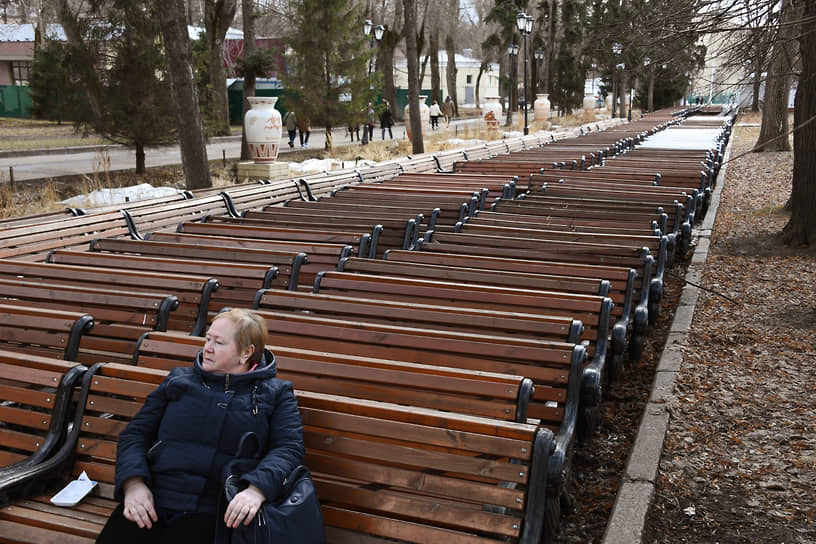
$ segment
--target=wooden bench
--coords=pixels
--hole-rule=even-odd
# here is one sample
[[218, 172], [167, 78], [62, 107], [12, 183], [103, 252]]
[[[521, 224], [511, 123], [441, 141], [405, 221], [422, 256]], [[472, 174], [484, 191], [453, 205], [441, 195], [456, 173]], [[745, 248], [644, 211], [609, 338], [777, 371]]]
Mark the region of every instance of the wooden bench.
[[[554, 527], [545, 523], [548, 454], [552, 448], [551, 433], [539, 426], [296, 390], [304, 428], [307, 464], [311, 468], [321, 502], [328, 542], [344, 543], [388, 539], [419, 543], [434, 542], [442, 538], [457, 542], [471, 542], [478, 536], [481, 542], [521, 542], [534, 544], [551, 535]], [[17, 501], [0, 511], [0, 541], [23, 543], [64, 542], [71, 544], [92, 543], [116, 504], [111, 498], [117, 436], [166, 373], [141, 367], [107, 364], [96, 367], [76, 442], [76, 457], [67, 480], [83, 471], [99, 483], [88, 497], [72, 508], [56, 508], [48, 504], [48, 495]]]
[[102, 288], [90, 285], [68, 285], [56, 283], [45, 283], [36, 278], [0, 279], [0, 302], [18, 301], [37, 308], [87, 313], [93, 317], [94, 327], [81, 336], [76, 361], [87, 363], [109, 360], [128, 360], [139, 337], [147, 330], [166, 330], [170, 313], [179, 305], [176, 295], [165, 293]]
[[104, 236], [119, 236], [128, 234], [128, 228], [124, 216], [118, 212], [109, 212], [100, 214], [92, 214], [39, 224], [29, 225], [8, 229], [0, 230], [0, 258], [7, 258], [11, 257], [28, 260], [43, 260], [44, 256], [52, 249], [60, 248], [75, 247], [86, 244], [95, 237]]
[[[579, 429], [583, 436], [591, 436], [599, 420], [602, 384], [606, 376], [605, 368], [612, 302], [609, 298], [522, 289], [516, 289], [484, 285], [424, 280], [415, 278], [334, 272], [327, 272], [319, 275], [315, 285], [315, 292], [353, 297], [400, 301], [405, 303], [475, 308], [516, 313], [550, 314], [580, 320], [584, 326], [582, 344], [591, 359], [584, 367], [580, 380], [581, 418]], [[536, 386], [549, 384], [547, 376], [537, 377], [537, 370], [528, 368], [525, 372], [517, 372], [532, 378]], [[463, 348], [471, 359], [481, 356], [469, 348]], [[536, 417], [535, 401], [531, 407], [531, 414]], [[506, 368], [502, 370], [495, 368], [491, 371], [516, 372]], [[474, 364], [470, 361], [455, 364]], [[491, 352], [487, 348], [481, 355]]]
[[207, 323], [207, 311], [212, 293], [219, 287], [218, 280], [204, 276], [183, 275], [166, 271], [156, 272], [116, 268], [107, 268], [83, 265], [23, 262], [19, 261], [0, 260], [0, 279], [23, 279], [83, 287], [144, 292], [163, 292], [175, 295], [178, 300], [178, 307], [170, 313], [167, 319], [166, 329], [185, 331], [195, 335], [201, 335]]
[[48, 255], [48, 262], [54, 263], [106, 268], [120, 270], [140, 270], [145, 272], [205, 276], [218, 280], [219, 288], [210, 294], [208, 313], [216, 313], [226, 307], [248, 307], [259, 289], [275, 287], [278, 269], [274, 266], [246, 263], [146, 256], [133, 254], [104, 252], [89, 252], [65, 250], [57, 250]]
[[306, 255], [306, 260], [301, 264], [298, 276], [298, 285], [304, 287], [310, 288], [317, 273], [326, 269], [336, 267], [339, 261], [351, 255], [353, 250], [351, 246], [340, 243], [328, 243], [249, 238], [201, 234], [156, 232], [149, 235], [147, 240], [165, 243], [173, 243], [204, 246], [209, 248], [254, 249], [269, 251], [281, 251]]
[[94, 326], [93, 317], [85, 313], [48, 309], [26, 305], [23, 301], [9, 300], [0, 302], [0, 347], [5, 350], [30, 354], [34, 356], [47, 356], [76, 362], [81, 340]]
[[[337, 354], [273, 345], [268, 345], [274, 354], [279, 378], [293, 382], [295, 389], [464, 413], [513, 421], [527, 422], [527, 411], [533, 391], [532, 381], [521, 376], [471, 371], [393, 360]], [[197, 353], [203, 349], [205, 339], [169, 333], [148, 332], [141, 338], [134, 354], [134, 365], [166, 370], [181, 366], [189, 366]], [[305, 293], [287, 293], [297, 296]]]
[[614, 304], [612, 314], [616, 319], [612, 327], [609, 352], [609, 370], [611, 379], [620, 374], [627, 348], [627, 336], [631, 327], [632, 341], [641, 345], [647, 330], [648, 318], [646, 304], [638, 305], [637, 293], [641, 290], [641, 283], [634, 269], [621, 267], [608, 267], [597, 265], [583, 265], [553, 261], [541, 261], [427, 251], [390, 251], [385, 256], [386, 262], [407, 263], [414, 265], [470, 270], [485, 270], [491, 274], [514, 275], [519, 274], [550, 278], [555, 282], [549, 290], [569, 291], [595, 283], [598, 287], [597, 294], [610, 297]]
[[341, 244], [352, 247], [352, 255], [361, 256], [368, 256], [371, 239], [370, 235], [344, 231], [297, 228], [276, 228], [259, 225], [243, 224], [233, 218], [228, 218], [236, 221], [213, 221], [208, 219], [207, 221], [197, 222], [185, 222], [178, 225], [177, 232], [192, 234], [264, 239], [271, 240], [280, 240], [296, 242], [311, 242]]
[[663, 291], [663, 276], [667, 259], [667, 240], [663, 236], [658, 242], [658, 248], [653, 257], [652, 250], [647, 246], [610, 244], [529, 238], [520, 238], [459, 233], [450, 234], [440, 233], [434, 235], [430, 243], [420, 243], [420, 249], [425, 249], [436, 244], [444, 244], [445, 252], [482, 254], [523, 259], [564, 261], [580, 264], [620, 266], [635, 269], [642, 278], [648, 290], [642, 289], [641, 300], [646, 302], [649, 314], [648, 318], [650, 323], [656, 323]]
[[204, 216], [215, 213], [223, 213], [228, 211], [225, 199], [220, 194], [199, 198], [194, 198], [183, 201], [136, 208], [126, 214], [130, 230], [131, 237], [138, 240], [142, 238], [146, 233], [175, 228], [180, 221], [198, 219]]
[[6, 504], [13, 493], [25, 493], [21, 486], [26, 486], [50, 469], [48, 460], [63, 443], [68, 425], [74, 414], [74, 388], [85, 373], [86, 367], [77, 363], [0, 349], [0, 461], [0, 504]]
[[112, 239], [97, 239], [90, 243], [90, 251], [137, 255], [203, 261], [216, 261], [262, 265], [268, 268], [275, 267], [278, 271], [273, 283], [284, 288], [293, 290], [297, 288], [301, 267], [307, 262], [307, 256], [301, 252], [202, 246], [197, 244], [187, 244], [142, 240]]
[[302, 227], [326, 230], [333, 230], [371, 234], [371, 247], [376, 247], [378, 254], [389, 248], [407, 249], [416, 238], [417, 220], [414, 214], [403, 214], [399, 217], [367, 216], [358, 217], [352, 214], [315, 216], [310, 210], [301, 210], [290, 208], [267, 208], [259, 212], [248, 211], [244, 216], [245, 221], [259, 225], [281, 228], [297, 228]]
[[431, 327], [442, 330], [535, 338], [549, 338], [570, 343], [578, 343], [583, 332], [583, 324], [578, 320], [563, 317], [481, 310], [476, 308], [430, 305], [316, 293], [294, 292], [271, 290], [259, 290], [252, 308], [265, 310], [301, 312], [313, 315], [337, 316], [344, 319], [414, 327]]
[[[115, 453], [119, 434], [143, 404], [145, 398], [165, 376], [165, 372], [112, 363], [94, 365], [88, 370], [83, 385], [77, 424], [72, 427], [66, 439], [67, 447], [60, 450], [61, 459], [53, 459], [57, 468], [67, 463], [69, 468], [46, 476], [55, 483], [46, 489], [44, 494], [18, 499], [0, 510], [0, 542], [91, 544], [117, 504], [113, 499]], [[91, 493], [77, 505], [71, 508], [54, 506], [48, 501], [52, 495], [84, 471], [98, 483]]]

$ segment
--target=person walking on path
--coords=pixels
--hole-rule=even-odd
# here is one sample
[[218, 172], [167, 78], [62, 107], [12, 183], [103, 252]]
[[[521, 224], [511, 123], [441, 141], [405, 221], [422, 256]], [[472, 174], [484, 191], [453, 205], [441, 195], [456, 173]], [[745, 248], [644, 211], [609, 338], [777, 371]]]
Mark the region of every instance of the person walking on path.
[[298, 120], [298, 127], [300, 143], [301, 148], [308, 148], [308, 144], [310, 133], [310, 120], [302, 115]]
[[453, 101], [449, 95], [448, 95], [443, 103], [442, 108], [442, 114], [445, 118], [446, 126], [449, 126], [450, 121], [454, 114], [455, 109]]
[[429, 111], [431, 124], [431, 129], [436, 130], [438, 127], [439, 118], [442, 114], [442, 113], [438, 104], [437, 101], [433, 101]]
[[373, 140], [373, 134], [374, 128], [376, 124], [376, 115], [375, 111], [372, 106], [371, 102], [368, 102], [365, 113], [363, 142], [361, 143], [364, 145]]
[[297, 133], [298, 121], [294, 110], [289, 110], [286, 114], [284, 118], [284, 123], [287, 129], [289, 139], [288, 144], [290, 148], [294, 148], [294, 141]]
[[380, 123], [382, 134], [382, 140], [386, 140], [385, 139], [386, 128], [388, 130], [389, 138], [393, 140], [393, 136], [391, 128], [393, 125], [392, 113], [389, 104], [385, 98], [383, 98], [384, 109], [380, 115]]

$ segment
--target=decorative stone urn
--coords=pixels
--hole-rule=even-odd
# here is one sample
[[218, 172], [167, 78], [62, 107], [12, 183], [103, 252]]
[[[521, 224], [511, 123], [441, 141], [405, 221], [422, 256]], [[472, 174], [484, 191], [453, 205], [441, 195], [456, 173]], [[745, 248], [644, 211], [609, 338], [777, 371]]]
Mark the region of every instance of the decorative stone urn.
[[[429, 130], [430, 124], [430, 108], [426, 103], [427, 95], [419, 95], [419, 107], [423, 139], [425, 134]], [[404, 119], [406, 132], [409, 139], [411, 138], [410, 111], [410, 105], [406, 104], [404, 111]]]
[[535, 123], [538, 129], [544, 129], [550, 113], [550, 103], [547, 92], [542, 94], [536, 94], [537, 98], [534, 102], [534, 115]]
[[247, 141], [251, 157], [256, 164], [265, 164], [275, 162], [278, 155], [282, 132], [282, 121], [280, 112], [274, 107], [279, 97], [263, 97], [256, 96], [247, 98], [252, 108], [245, 114], [244, 123]]
[[495, 131], [499, 130], [503, 109], [498, 96], [485, 97], [487, 101], [482, 108], [482, 115], [487, 129], [491, 131]]

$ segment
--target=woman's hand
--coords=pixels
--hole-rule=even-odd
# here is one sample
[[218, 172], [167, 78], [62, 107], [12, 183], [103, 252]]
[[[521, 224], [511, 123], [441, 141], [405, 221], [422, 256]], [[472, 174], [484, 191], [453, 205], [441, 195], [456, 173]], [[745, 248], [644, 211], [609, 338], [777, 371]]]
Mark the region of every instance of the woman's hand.
[[237, 528], [242, 521], [244, 525], [249, 525], [257, 513], [265, 499], [264, 495], [258, 488], [253, 485], [249, 485], [249, 487], [236, 495], [229, 504], [226, 510], [224, 521], [228, 528]]
[[125, 495], [124, 502], [124, 517], [129, 520], [136, 523], [141, 528], [151, 529], [153, 523], [157, 521], [158, 517], [155, 511], [152, 492], [141, 477], [134, 477], [125, 481], [122, 487]]

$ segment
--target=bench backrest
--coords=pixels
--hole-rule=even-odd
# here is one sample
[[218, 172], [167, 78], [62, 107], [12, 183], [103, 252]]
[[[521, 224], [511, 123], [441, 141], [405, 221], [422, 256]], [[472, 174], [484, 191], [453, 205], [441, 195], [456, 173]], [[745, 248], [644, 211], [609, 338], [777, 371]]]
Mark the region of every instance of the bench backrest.
[[218, 287], [217, 280], [200, 275], [183, 275], [175, 273], [110, 268], [81, 265], [24, 262], [0, 260], [0, 279], [18, 279], [22, 278], [49, 283], [98, 288], [105, 290], [125, 290], [135, 292], [165, 292], [176, 296], [179, 302], [178, 307], [169, 314], [166, 328], [199, 334], [206, 324], [206, 312], [210, 302], [211, 295]]
[[119, 270], [140, 270], [155, 273], [168, 273], [193, 274], [210, 277], [218, 281], [220, 287], [210, 295], [209, 313], [217, 312], [225, 307], [240, 306], [248, 307], [258, 289], [280, 286], [285, 288], [289, 284], [283, 285], [277, 282], [277, 267], [250, 263], [185, 259], [181, 258], [144, 256], [124, 253], [100, 252], [86, 252], [66, 250], [57, 250], [49, 255], [48, 262], [109, 268]]
[[22, 302], [8, 300], [0, 303], [0, 344], [5, 350], [59, 358], [68, 361], [76, 361], [81, 340], [94, 326], [93, 317], [83, 312], [48, 309], [30, 306]]
[[[424, 407], [514, 421], [526, 421], [529, 402], [533, 391], [532, 381], [521, 376], [482, 372], [476, 373], [457, 369], [393, 360], [331, 353], [273, 345], [267, 346], [275, 355], [279, 378], [292, 382], [296, 389], [408, 405]], [[135, 365], [165, 370], [180, 366], [189, 366], [197, 353], [203, 348], [204, 339], [168, 333], [151, 332], [144, 335], [134, 354]]]

